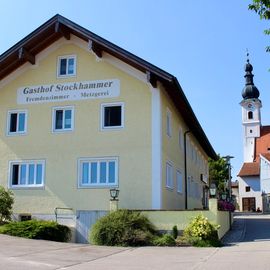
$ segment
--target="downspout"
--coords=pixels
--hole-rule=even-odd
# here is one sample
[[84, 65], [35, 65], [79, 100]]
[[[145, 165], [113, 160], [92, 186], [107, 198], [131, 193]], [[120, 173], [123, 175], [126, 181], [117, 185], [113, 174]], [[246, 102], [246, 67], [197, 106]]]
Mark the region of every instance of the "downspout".
[[188, 198], [187, 181], [187, 155], [186, 151], [187, 153], [186, 140], [186, 135], [192, 131], [188, 130], [184, 132], [184, 165], [185, 169], [184, 167], [185, 173], [185, 210], [189, 209], [188, 208]]

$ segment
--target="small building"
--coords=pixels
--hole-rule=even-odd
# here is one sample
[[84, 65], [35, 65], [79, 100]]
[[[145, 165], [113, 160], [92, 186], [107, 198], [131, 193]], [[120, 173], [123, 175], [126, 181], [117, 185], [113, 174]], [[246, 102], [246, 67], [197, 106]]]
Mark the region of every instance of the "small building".
[[236, 210], [239, 210], [239, 187], [237, 179], [236, 181], [232, 182], [231, 184], [232, 200]]
[[110, 189], [116, 188], [120, 190], [118, 207], [132, 209], [184, 209], [203, 208], [208, 206], [208, 158], [216, 159], [216, 154], [194, 113], [177, 79], [167, 72], [130, 53], [60, 15], [56, 15], [5, 52], [0, 57], [0, 164], [0, 184], [14, 192], [15, 198], [14, 215], [27, 214], [46, 219], [53, 218], [55, 209], [70, 210], [73, 222], [83, 222], [84, 214], [91, 213], [102, 213], [109, 210]]

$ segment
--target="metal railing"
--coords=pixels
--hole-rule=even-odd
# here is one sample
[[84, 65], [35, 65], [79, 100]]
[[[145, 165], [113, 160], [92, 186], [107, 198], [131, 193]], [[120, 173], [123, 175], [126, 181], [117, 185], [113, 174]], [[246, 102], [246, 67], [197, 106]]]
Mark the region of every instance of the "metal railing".
[[55, 219], [57, 223], [58, 217], [59, 213], [58, 215], [58, 210], [66, 210], [73, 211], [73, 208], [65, 207], [56, 207], [54, 211], [55, 215]]

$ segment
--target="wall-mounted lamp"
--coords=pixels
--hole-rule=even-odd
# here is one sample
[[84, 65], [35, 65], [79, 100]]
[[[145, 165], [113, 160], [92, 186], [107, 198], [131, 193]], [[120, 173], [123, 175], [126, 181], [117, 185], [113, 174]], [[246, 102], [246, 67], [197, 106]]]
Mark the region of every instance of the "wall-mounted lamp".
[[211, 198], [215, 198], [216, 197], [217, 187], [216, 189], [216, 184], [215, 183], [211, 183], [209, 191], [210, 195]]
[[110, 189], [110, 193], [111, 199], [113, 201], [119, 200], [117, 199], [119, 195], [119, 190], [115, 188], [114, 189]]

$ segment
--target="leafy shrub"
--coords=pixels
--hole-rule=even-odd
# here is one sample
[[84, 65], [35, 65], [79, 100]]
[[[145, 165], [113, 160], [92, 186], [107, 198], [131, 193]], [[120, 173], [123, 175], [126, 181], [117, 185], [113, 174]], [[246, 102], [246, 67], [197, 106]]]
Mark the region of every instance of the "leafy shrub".
[[119, 246], [140, 246], [147, 245], [151, 244], [155, 231], [154, 227], [148, 219], [139, 212], [136, 212], [128, 210], [118, 210], [111, 213], [99, 219], [93, 226], [91, 230], [89, 238], [91, 243], [98, 245]]
[[189, 225], [185, 228], [183, 235], [183, 238], [189, 243], [195, 246], [220, 246], [220, 242], [218, 237], [217, 230], [220, 226], [218, 225], [214, 225], [209, 222], [207, 218], [200, 214], [191, 221]]
[[172, 235], [175, 240], [178, 236], [178, 229], [176, 225], [174, 225], [172, 229]]
[[161, 236], [157, 236], [155, 237], [154, 238], [152, 242], [153, 245], [156, 246], [175, 246], [175, 240], [173, 236], [169, 234], [165, 234]]
[[12, 208], [12, 206], [14, 202], [13, 194], [11, 191], [7, 191], [3, 188], [5, 187], [0, 186], [0, 224], [2, 224], [6, 222], [7, 221], [11, 220]]
[[0, 233], [5, 234], [32, 239], [39, 239], [55, 241], [62, 242], [66, 242], [70, 239], [71, 235], [71, 231], [67, 226], [61, 225], [53, 221], [31, 220], [26, 221], [16, 222], [11, 222], [7, 224], [0, 227]]

